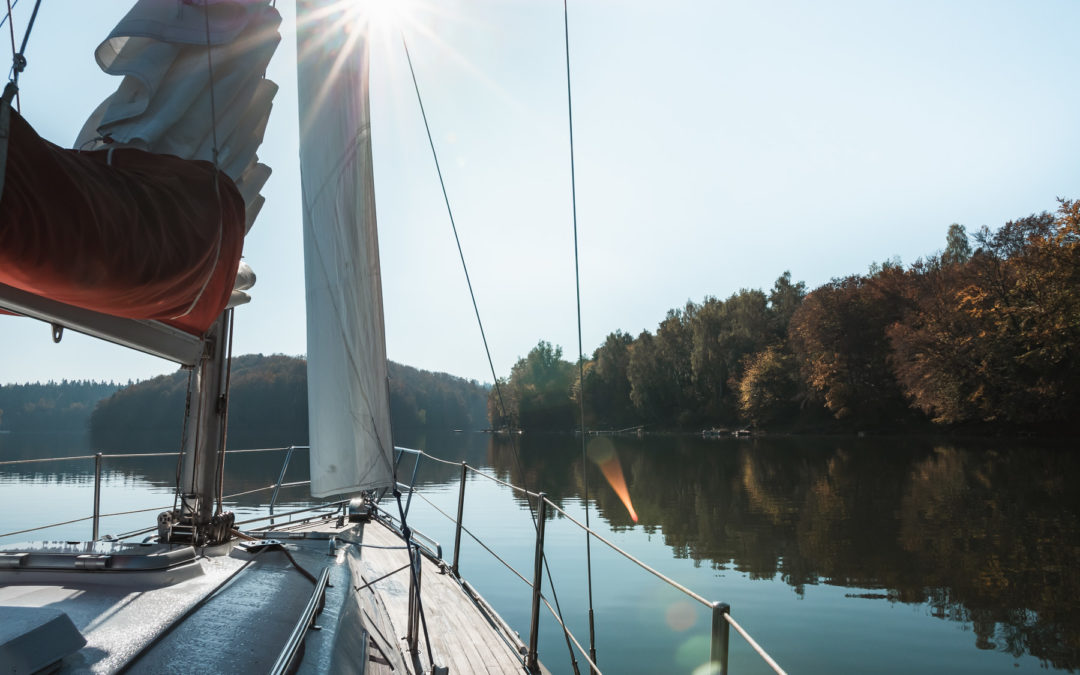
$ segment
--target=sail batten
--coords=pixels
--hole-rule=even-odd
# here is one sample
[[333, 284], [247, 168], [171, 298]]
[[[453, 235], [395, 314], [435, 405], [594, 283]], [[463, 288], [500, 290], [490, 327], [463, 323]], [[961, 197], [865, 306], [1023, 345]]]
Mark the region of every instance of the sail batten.
[[320, 497], [393, 485], [386, 350], [372, 163], [368, 96], [367, 41], [357, 22], [347, 15], [356, 12], [352, 5], [318, 0], [297, 1], [298, 85], [307, 317], [309, 433], [312, 495]]

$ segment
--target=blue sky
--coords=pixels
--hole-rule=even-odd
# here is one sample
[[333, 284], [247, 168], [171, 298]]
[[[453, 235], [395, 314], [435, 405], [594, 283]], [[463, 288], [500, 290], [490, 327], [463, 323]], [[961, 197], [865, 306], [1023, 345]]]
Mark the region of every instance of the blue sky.
[[[585, 352], [591, 352], [608, 332], [652, 330], [670, 307], [771, 284], [785, 269], [812, 287], [897, 255], [907, 264], [942, 247], [949, 223], [960, 222], [972, 230], [1054, 207], [1056, 196], [1080, 197], [1079, 88], [1074, 85], [1080, 47], [1072, 32], [1080, 19], [1080, 5], [1071, 1], [997, 2], [991, 0], [754, 2], [569, 0]], [[433, 7], [407, 3], [404, 24], [498, 373], [502, 375], [541, 338], [562, 345], [568, 358], [577, 351], [561, 3], [554, 0], [450, 0]], [[489, 381], [490, 377], [399, 39], [392, 29], [379, 29], [372, 37], [374, 149], [389, 357], [414, 366]], [[284, 39], [268, 75], [281, 86], [261, 156], [276, 172], [264, 191], [268, 201], [244, 248], [258, 276], [253, 302], [237, 311], [236, 352], [304, 354], [305, 343], [291, 0], [281, 0]], [[24, 113], [44, 137], [69, 146], [87, 115], [118, 83], [96, 69], [91, 52], [130, 5], [124, 0], [68, 1], [43, 2], [22, 82]], [[74, 378], [135, 380], [174, 370], [173, 364], [71, 334], [54, 346], [46, 324], [0, 316], [0, 382]], [[22, 32], [31, 2], [17, 8], [16, 30]]]

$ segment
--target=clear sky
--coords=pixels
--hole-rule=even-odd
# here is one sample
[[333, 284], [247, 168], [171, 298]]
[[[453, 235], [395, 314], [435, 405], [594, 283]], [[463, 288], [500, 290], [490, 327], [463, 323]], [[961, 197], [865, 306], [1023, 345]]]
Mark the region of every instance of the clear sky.
[[[1055, 197], [1080, 197], [1080, 87], [1076, 86], [1080, 3], [1070, 0], [715, 1], [569, 0], [585, 352], [590, 353], [610, 331], [653, 331], [668, 309], [709, 296], [725, 297], [741, 288], [768, 288], [785, 269], [812, 287], [895, 255], [907, 263], [942, 248], [949, 223], [962, 222], [969, 230], [1055, 207]], [[425, 6], [398, 0], [409, 12], [402, 18], [499, 376], [542, 338], [577, 352], [562, 4], [556, 0], [445, 0]], [[392, 29], [379, 29], [373, 37], [373, 135], [389, 357], [408, 365], [491, 381], [399, 39]], [[237, 310], [236, 353], [305, 353], [305, 332], [292, 1], [278, 1], [285, 20], [282, 42], [268, 75], [281, 86], [260, 158], [276, 172], [264, 190], [268, 202], [245, 244], [245, 257], [259, 276], [251, 304]], [[23, 113], [45, 138], [69, 146], [87, 115], [118, 84], [94, 65], [92, 52], [131, 3], [125, 0], [49, 0], [42, 5], [22, 81]], [[46, 324], [0, 316], [0, 383], [58, 379], [139, 379], [175, 370], [173, 364], [69, 333], [54, 346]], [[22, 34], [32, 3], [26, 0], [16, 10], [16, 32]]]

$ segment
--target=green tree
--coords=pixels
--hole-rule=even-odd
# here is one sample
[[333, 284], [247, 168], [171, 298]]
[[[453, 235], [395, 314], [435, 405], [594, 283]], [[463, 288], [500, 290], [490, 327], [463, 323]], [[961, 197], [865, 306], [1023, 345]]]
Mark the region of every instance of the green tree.
[[[541, 340], [528, 354], [513, 366], [509, 380], [499, 384], [503, 392], [503, 402], [507, 404], [507, 411], [497, 419], [493, 416], [493, 422], [508, 422], [526, 430], [570, 430], [576, 426], [576, 416], [572, 396], [572, 388], [577, 378], [576, 368], [570, 363], [562, 359], [562, 348]], [[489, 410], [499, 410], [498, 403], [490, 398], [497, 395], [493, 390], [489, 396]]]
[[802, 281], [792, 284], [790, 271], [785, 271], [776, 281], [768, 297], [768, 308], [772, 332], [777, 339], [786, 340], [787, 333], [791, 318], [801, 304], [807, 293], [806, 284]]
[[941, 256], [941, 263], [947, 265], [961, 264], [966, 262], [970, 258], [972, 253], [970, 243], [964, 226], [953, 222], [948, 228], [946, 249]]
[[692, 318], [691, 325], [693, 340], [691, 359], [696, 397], [697, 421], [707, 423], [734, 422], [737, 416], [738, 404], [735, 388], [742, 374], [743, 362], [751, 354], [775, 339], [766, 295], [760, 290], [742, 289], [721, 302], [709, 297]]
[[628, 369], [631, 399], [640, 417], [650, 424], [671, 427], [681, 426], [689, 422], [695, 409], [694, 378], [691, 355], [693, 340], [691, 323], [699, 308], [689, 301], [683, 310], [670, 310], [654, 336], [645, 331], [640, 335], [631, 348]]
[[[628, 374], [632, 336], [621, 331], [615, 331], [607, 336], [603, 344], [594, 351], [592, 360], [585, 364], [585, 383], [584, 394], [587, 426], [594, 428], [624, 428], [637, 422], [630, 394], [631, 389]], [[580, 387], [575, 393], [580, 396]]]
[[630, 346], [627, 375], [630, 386], [630, 397], [636, 413], [642, 421], [651, 425], [665, 425], [670, 423], [670, 418], [678, 404], [678, 396], [675, 379], [665, 370], [659, 354], [658, 341], [649, 331], [643, 331]]

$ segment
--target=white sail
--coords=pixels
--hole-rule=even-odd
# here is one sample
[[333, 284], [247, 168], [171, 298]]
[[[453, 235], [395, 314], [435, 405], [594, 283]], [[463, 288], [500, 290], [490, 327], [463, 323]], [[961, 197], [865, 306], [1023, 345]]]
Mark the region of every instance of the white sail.
[[296, 1], [300, 127], [300, 163], [302, 176], [307, 318], [308, 387], [311, 494], [318, 497], [392, 485], [393, 478], [386, 352], [374, 195], [368, 97], [368, 47], [355, 4], [320, 0]]

